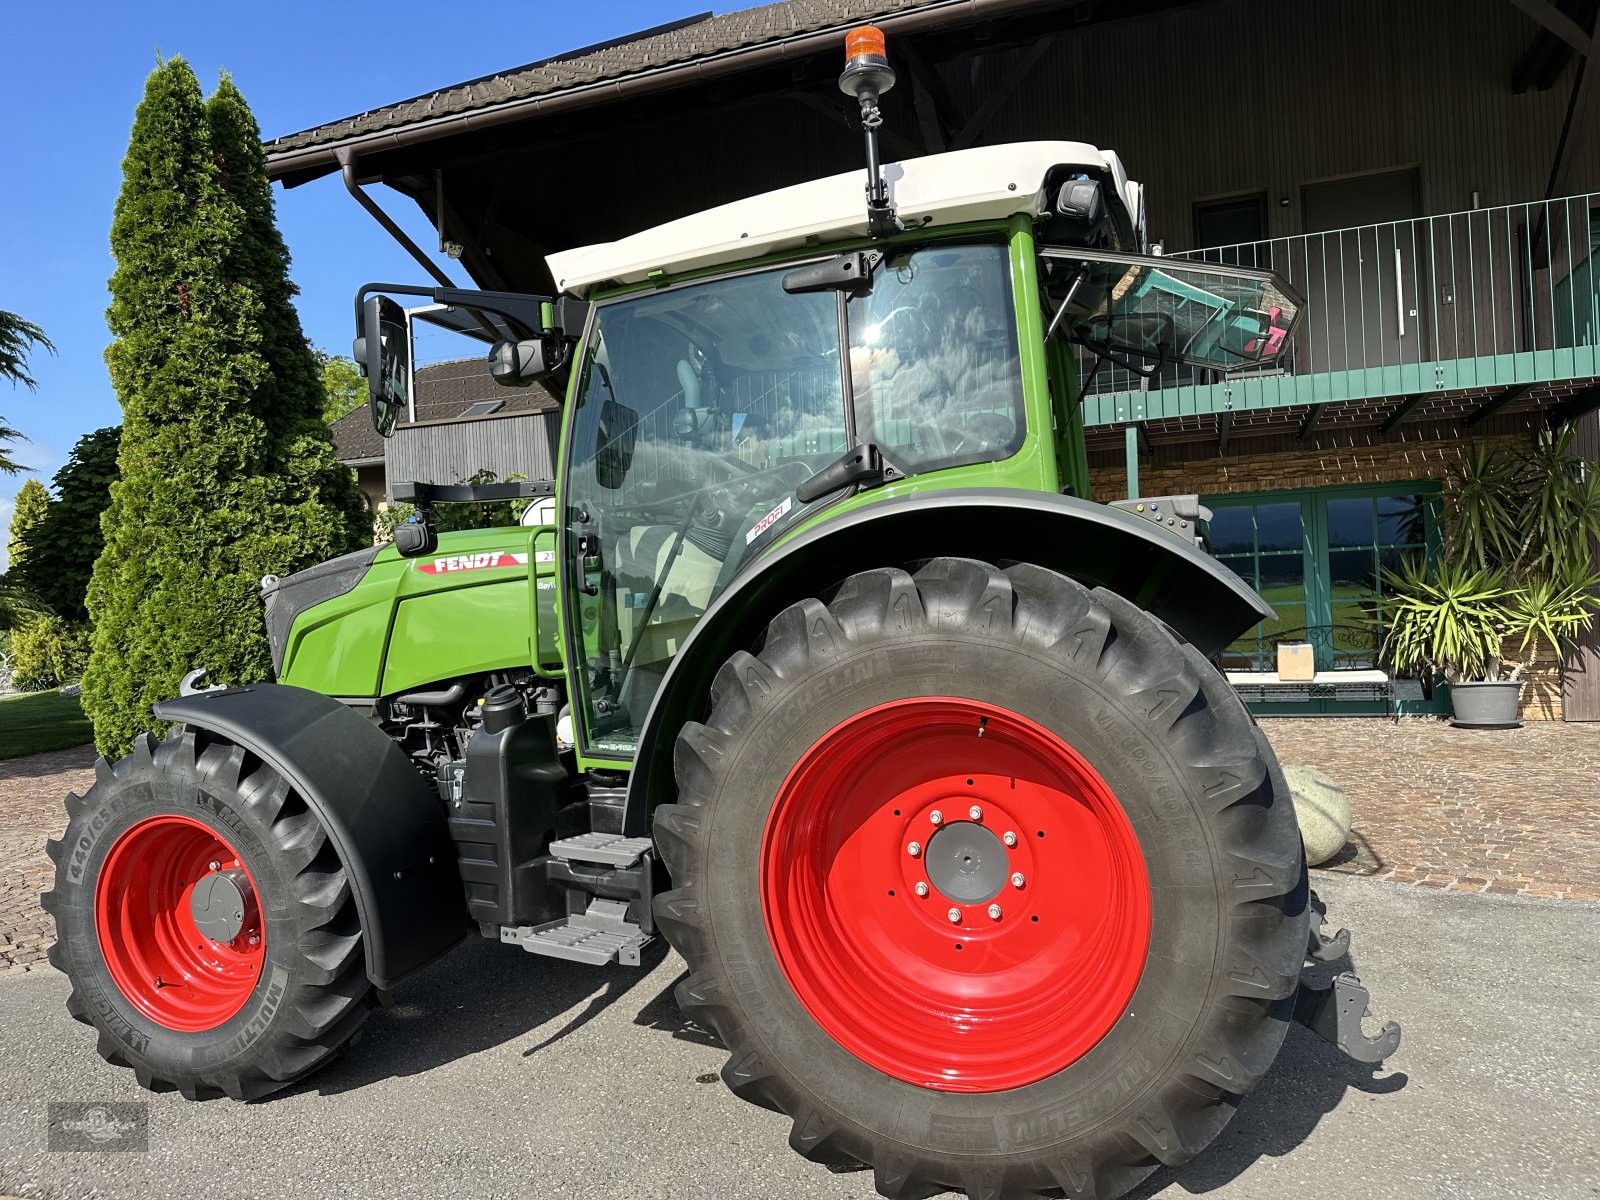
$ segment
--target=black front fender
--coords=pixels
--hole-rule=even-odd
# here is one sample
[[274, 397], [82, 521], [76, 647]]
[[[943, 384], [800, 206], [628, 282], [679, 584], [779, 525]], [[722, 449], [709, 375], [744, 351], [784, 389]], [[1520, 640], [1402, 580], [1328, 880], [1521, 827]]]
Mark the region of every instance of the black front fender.
[[363, 933], [368, 976], [377, 987], [386, 988], [430, 962], [461, 940], [469, 928], [454, 847], [439, 801], [398, 746], [377, 727], [335, 699], [297, 687], [267, 684], [198, 694], [158, 703], [154, 711], [159, 718], [216, 733], [252, 752], [283, 776], [323, 823], [350, 881]]
[[1019, 561], [1050, 568], [1091, 586], [1109, 588], [1162, 620], [1209, 657], [1272, 613], [1272, 609], [1234, 574], [1192, 543], [1130, 513], [1076, 498], [1007, 489], [953, 489], [900, 497], [861, 508], [798, 535], [746, 569], [705, 613], [674, 658], [643, 724], [629, 789], [623, 827], [630, 837], [646, 833], [650, 809], [672, 794], [672, 747], [684, 722], [704, 717], [711, 681], [729, 654], [755, 644], [772, 618], [791, 602], [821, 593], [853, 573], [944, 556], [969, 557], [995, 563]]

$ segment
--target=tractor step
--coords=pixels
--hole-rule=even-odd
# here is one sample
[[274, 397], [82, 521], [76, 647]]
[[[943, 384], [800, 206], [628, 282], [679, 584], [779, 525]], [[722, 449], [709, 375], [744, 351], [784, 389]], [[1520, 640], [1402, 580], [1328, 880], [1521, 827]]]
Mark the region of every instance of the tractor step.
[[650, 838], [630, 838], [615, 834], [591, 832], [549, 843], [549, 854], [566, 860], [601, 864], [619, 868], [630, 867], [652, 849], [653, 843]]
[[640, 953], [653, 937], [628, 919], [627, 901], [594, 898], [584, 912], [538, 926], [502, 927], [500, 933], [501, 942], [519, 944], [528, 952], [592, 965], [602, 965], [613, 962], [631, 966], [640, 966]]

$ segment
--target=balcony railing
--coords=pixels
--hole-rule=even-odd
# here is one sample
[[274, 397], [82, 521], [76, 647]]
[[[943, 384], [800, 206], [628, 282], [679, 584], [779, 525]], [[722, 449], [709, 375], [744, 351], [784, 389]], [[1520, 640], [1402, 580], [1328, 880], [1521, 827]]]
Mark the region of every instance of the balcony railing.
[[1168, 364], [1147, 378], [1105, 362], [1087, 382], [1084, 410], [1086, 424], [1111, 424], [1203, 413], [1499, 387], [1600, 375], [1600, 192], [1545, 202], [1533, 202], [1185, 252], [1171, 256], [1271, 269], [1289, 281], [1305, 298], [1305, 314], [1277, 371], [1231, 376]]

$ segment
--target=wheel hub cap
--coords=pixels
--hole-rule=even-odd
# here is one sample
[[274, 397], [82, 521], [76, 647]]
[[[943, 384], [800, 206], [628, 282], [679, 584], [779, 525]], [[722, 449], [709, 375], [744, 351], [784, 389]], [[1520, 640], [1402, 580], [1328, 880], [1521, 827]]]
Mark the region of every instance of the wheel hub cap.
[[196, 882], [190, 894], [190, 913], [196, 927], [207, 939], [219, 942], [232, 942], [242, 932], [247, 908], [253, 904], [253, 891], [244, 872], [238, 868], [206, 875]]
[[960, 822], [944, 826], [930, 841], [926, 853], [926, 868], [930, 883], [944, 897], [966, 904], [986, 903], [1000, 893], [1011, 873], [1006, 851], [998, 835], [973, 822]]
[[861, 712], [823, 735], [790, 772], [774, 801], [762, 847], [761, 894], [767, 930], [780, 968], [807, 1012], [842, 1047], [883, 1073], [919, 1086], [946, 1091], [989, 1092], [1024, 1086], [1057, 1073], [1090, 1051], [1121, 1018], [1143, 971], [1149, 939], [1150, 891], [1138, 838], [1126, 813], [1093, 767], [1055, 734], [1017, 714], [970, 699], [935, 697], [892, 702]]

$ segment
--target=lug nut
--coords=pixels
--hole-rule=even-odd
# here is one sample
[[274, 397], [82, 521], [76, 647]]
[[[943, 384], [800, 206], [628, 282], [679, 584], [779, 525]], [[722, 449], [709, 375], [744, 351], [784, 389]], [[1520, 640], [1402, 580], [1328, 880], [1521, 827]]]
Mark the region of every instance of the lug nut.
[[929, 815], [929, 819], [932, 824], [936, 826], [941, 824], [944, 819], [942, 812], [938, 810], [934, 810]]
[[987, 910], [989, 917], [995, 920], [999, 920], [1002, 915], [1002, 908], [997, 904], [990, 904]]
[[915, 857], [919, 856], [922, 848], [919, 842], [913, 841], [907, 846], [907, 851], [910, 856]]
[[948, 911], [947, 915], [950, 922], [954, 924], [959, 924], [961, 920], [961, 913], [960, 909], [956, 907], [952, 907]]
[[1015, 832], [1007, 831], [1003, 836], [1003, 842], [1009, 848], [1017, 846], [1018, 839]]
[[260, 940], [258, 935], [253, 934], [248, 937], [248, 944], [253, 946], [258, 945]]
[[973, 805], [969, 810], [969, 816], [974, 821], [980, 821], [982, 817], [982, 811], [981, 807], [977, 805]]
[[919, 897], [926, 897], [929, 893], [929, 887], [927, 883], [923, 882], [917, 882], [914, 888], [915, 894]]
[[1013, 886], [1020, 889], [1024, 886], [1025, 880], [1024, 875], [1020, 872], [1016, 872], [1011, 875], [1011, 882]]
[[220, 861], [214, 860], [208, 863], [208, 870], [215, 872], [220, 869]]

